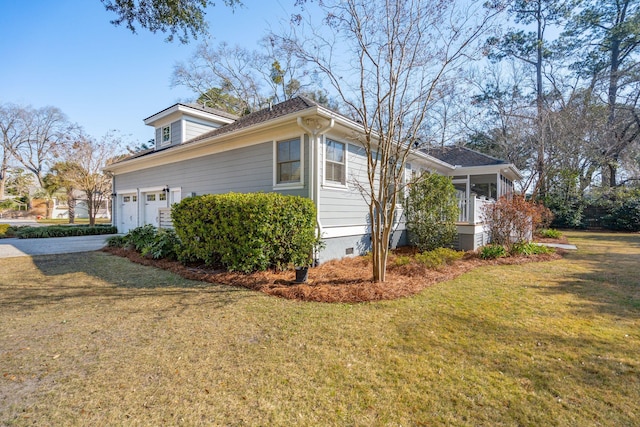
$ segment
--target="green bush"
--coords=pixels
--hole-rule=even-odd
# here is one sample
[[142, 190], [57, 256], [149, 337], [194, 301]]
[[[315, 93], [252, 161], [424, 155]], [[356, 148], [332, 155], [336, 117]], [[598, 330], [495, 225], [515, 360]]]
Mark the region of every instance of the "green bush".
[[395, 258], [394, 263], [398, 267], [410, 264], [412, 260], [413, 259], [409, 256], [399, 256]]
[[157, 230], [153, 225], [147, 224], [147, 225], [138, 227], [131, 230], [127, 233], [125, 237], [127, 246], [128, 246], [134, 249], [138, 252], [142, 252], [145, 248], [150, 247], [153, 243], [156, 237]]
[[455, 188], [450, 177], [441, 176], [437, 174], [426, 173], [411, 182], [408, 196], [405, 200], [404, 211], [407, 226], [412, 244], [416, 245], [420, 251], [431, 250], [451, 244], [457, 235], [456, 221], [458, 220], [459, 211]]
[[448, 248], [438, 248], [430, 251], [425, 251], [415, 256], [416, 261], [424, 265], [429, 268], [437, 268], [444, 265], [449, 264], [456, 260], [460, 259], [464, 256], [464, 252], [458, 251]]
[[310, 265], [314, 247], [317, 243], [315, 232], [316, 213], [314, 203], [309, 199], [272, 193], [227, 194], [209, 195], [187, 198], [172, 208], [172, 220], [177, 235], [182, 242], [179, 258], [184, 261], [201, 261], [208, 265], [219, 265], [231, 271], [251, 272], [271, 268], [283, 269], [290, 265], [304, 266]]
[[5, 236], [7, 232], [11, 227], [9, 224], [0, 224], [0, 237], [5, 237]]
[[149, 245], [144, 247], [140, 253], [144, 256], [148, 256], [154, 259], [159, 259], [163, 258], [176, 260], [180, 245], [180, 241], [173, 229], [158, 229], [153, 239]]
[[603, 217], [603, 226], [612, 230], [640, 232], [640, 198], [629, 198], [610, 208], [610, 213]]
[[485, 246], [481, 248], [480, 255], [481, 259], [495, 259], [508, 256], [507, 251], [504, 246], [496, 244], [491, 244]]
[[113, 234], [117, 233], [116, 227], [103, 225], [89, 226], [80, 225], [76, 226], [62, 225], [54, 225], [56, 226], [38, 227], [20, 227], [15, 230], [16, 237], [23, 239], [28, 238], [43, 238], [60, 237], [81, 236], [92, 235]]
[[554, 229], [541, 229], [536, 232], [540, 237], [545, 238], [558, 239], [562, 237], [562, 233], [558, 230]]
[[107, 238], [106, 242], [108, 247], [125, 248], [128, 244], [128, 240], [126, 236], [122, 236], [116, 235], [117, 236], [112, 236], [108, 238]]
[[528, 256], [542, 254], [547, 254], [555, 252], [553, 249], [546, 246], [539, 245], [534, 243], [515, 243], [511, 249], [511, 255], [521, 255]]

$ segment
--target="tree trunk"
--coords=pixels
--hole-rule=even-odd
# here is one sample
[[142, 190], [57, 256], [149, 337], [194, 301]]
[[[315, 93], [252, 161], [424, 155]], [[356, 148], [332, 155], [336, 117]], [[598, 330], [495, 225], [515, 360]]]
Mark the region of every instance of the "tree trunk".
[[72, 194], [68, 193], [67, 196], [68, 214], [69, 224], [74, 224], [75, 222], [75, 199], [74, 199]]
[[47, 219], [51, 219], [53, 215], [53, 213], [54, 203], [52, 199], [49, 199], [45, 201], [46, 207], [46, 217]]
[[543, 29], [542, 2], [538, 0], [536, 13], [537, 25], [537, 50], [536, 73], [536, 100], [537, 114], [536, 118], [537, 148], [537, 152], [536, 171], [538, 179], [534, 192], [534, 198], [542, 199], [546, 196], [545, 169], [545, 144], [543, 127], [544, 123], [543, 118], [543, 111], [544, 107], [543, 100], [542, 73], [543, 49]]

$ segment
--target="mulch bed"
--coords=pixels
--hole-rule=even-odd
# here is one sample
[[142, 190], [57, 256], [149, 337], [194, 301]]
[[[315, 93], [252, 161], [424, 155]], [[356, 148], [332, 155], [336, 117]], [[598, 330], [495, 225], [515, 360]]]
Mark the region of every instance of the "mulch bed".
[[178, 262], [164, 259], [156, 260], [144, 257], [135, 251], [118, 248], [105, 248], [104, 251], [118, 256], [125, 257], [136, 263], [171, 271], [187, 279], [233, 286], [240, 286], [275, 296], [295, 300], [334, 303], [353, 303], [396, 299], [416, 294], [428, 287], [440, 282], [452, 279], [464, 273], [484, 265], [508, 265], [560, 259], [562, 251], [552, 254], [526, 257], [522, 256], [485, 260], [480, 259], [477, 254], [467, 253], [463, 259], [435, 270], [427, 268], [423, 264], [414, 263], [398, 266], [393, 261], [398, 254], [407, 254], [411, 249], [400, 249], [389, 256], [386, 281], [382, 283], [372, 282], [371, 261], [365, 257], [348, 258], [328, 262], [309, 270], [309, 280], [305, 283], [294, 283], [295, 271], [270, 271], [247, 274], [217, 270], [204, 266], [187, 266]]

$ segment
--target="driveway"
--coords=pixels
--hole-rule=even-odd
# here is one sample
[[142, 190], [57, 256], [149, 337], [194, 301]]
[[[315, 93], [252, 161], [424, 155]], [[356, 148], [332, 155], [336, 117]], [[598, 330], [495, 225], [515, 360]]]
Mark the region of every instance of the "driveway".
[[113, 235], [92, 235], [90, 236], [81, 236], [50, 238], [22, 239], [12, 238], [0, 239], [0, 258], [7, 258], [25, 256], [82, 252], [93, 251], [103, 248], [106, 244], [106, 239]]

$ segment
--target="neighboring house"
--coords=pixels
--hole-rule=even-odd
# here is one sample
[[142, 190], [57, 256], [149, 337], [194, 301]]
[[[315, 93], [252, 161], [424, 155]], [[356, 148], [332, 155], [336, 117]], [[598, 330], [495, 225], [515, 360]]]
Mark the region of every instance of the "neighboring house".
[[[89, 218], [89, 214], [87, 198], [86, 194], [83, 191], [75, 190], [73, 194], [75, 203], [74, 208], [74, 218], [85, 219]], [[64, 196], [54, 198], [54, 205], [52, 214], [52, 218], [56, 219], [69, 218], [69, 211], [68, 202], [65, 196]], [[96, 218], [107, 219], [111, 218], [111, 213], [109, 207], [109, 197], [102, 201], [99, 208], [96, 213]]]
[[[354, 138], [361, 130], [361, 125], [304, 97], [297, 97], [266, 109], [238, 118], [226, 113], [196, 104], [177, 104], [146, 119], [144, 123], [155, 128], [155, 147], [133, 155], [104, 169], [113, 173], [113, 222], [121, 233], [145, 224], [160, 226], [170, 225], [170, 206], [188, 196], [233, 192], [275, 192], [312, 198], [317, 208], [317, 225], [326, 245], [320, 255], [320, 262], [370, 250], [370, 230], [367, 204], [358, 190], [357, 183], [366, 183], [367, 162], [364, 150]], [[514, 166], [466, 149], [445, 149], [415, 150], [407, 164], [406, 180], [423, 171], [430, 171], [453, 177], [454, 183], [459, 190], [462, 212], [458, 226], [460, 232], [459, 247], [463, 249], [475, 249], [487, 241], [478, 212], [483, 200], [475, 195], [491, 197], [512, 192], [514, 180], [520, 179], [521, 175]], [[407, 242], [400, 208], [391, 245], [395, 246]]]

